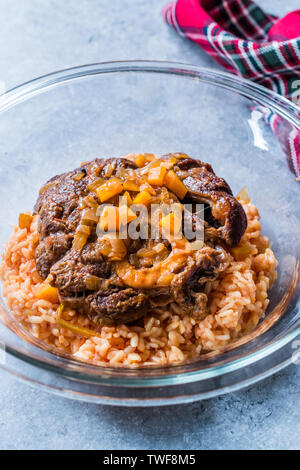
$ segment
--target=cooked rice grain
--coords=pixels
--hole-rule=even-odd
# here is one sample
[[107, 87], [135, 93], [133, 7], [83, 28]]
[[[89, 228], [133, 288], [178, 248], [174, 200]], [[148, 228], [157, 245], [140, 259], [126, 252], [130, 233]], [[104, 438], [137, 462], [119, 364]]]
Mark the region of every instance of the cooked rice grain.
[[[16, 227], [3, 252], [3, 262], [1, 266], [1, 276], [3, 283], [3, 293], [9, 308], [20, 323], [36, 337], [57, 349], [70, 354], [79, 360], [118, 365], [137, 365], [177, 363], [209, 351], [218, 350], [253, 329], [264, 315], [268, 302], [267, 292], [276, 278], [276, 259], [269, 245], [268, 237], [261, 237], [259, 215], [256, 207], [249, 203], [244, 205], [248, 220], [248, 228], [242, 239], [241, 243], [250, 247], [250, 255], [242, 261], [236, 261], [232, 258], [229, 266], [219, 279], [206, 285], [209, 302], [209, 313], [203, 321], [197, 321], [191, 317], [182, 315], [178, 305], [172, 304], [167, 308], [157, 308], [143, 319], [143, 325], [131, 325], [105, 326], [100, 329], [100, 337], [86, 338], [79, 336], [57, 324], [55, 320], [57, 305], [44, 300], [38, 300], [35, 295], [42, 282], [36, 270], [34, 255], [34, 248], [38, 239], [37, 222], [35, 217], [29, 231]], [[68, 311], [66, 319], [87, 328], [93, 328], [88, 319], [74, 311]]]

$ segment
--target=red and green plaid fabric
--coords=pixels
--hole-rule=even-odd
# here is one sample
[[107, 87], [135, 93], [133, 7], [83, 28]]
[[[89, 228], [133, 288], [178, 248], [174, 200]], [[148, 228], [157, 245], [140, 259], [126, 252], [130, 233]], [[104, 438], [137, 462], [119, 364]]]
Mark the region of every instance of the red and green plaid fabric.
[[[265, 86], [295, 102], [300, 94], [300, 10], [292, 12], [279, 20], [275, 16], [265, 13], [257, 4], [250, 0], [178, 0], [167, 5], [163, 11], [164, 18], [179, 34], [197, 43], [212, 57], [230, 72]], [[288, 154], [290, 166], [296, 174], [300, 174], [300, 135], [294, 129], [292, 134], [286, 135], [286, 142], [285, 149]], [[279, 117], [268, 115], [266, 118], [277, 135], [282, 139], [282, 121]]]

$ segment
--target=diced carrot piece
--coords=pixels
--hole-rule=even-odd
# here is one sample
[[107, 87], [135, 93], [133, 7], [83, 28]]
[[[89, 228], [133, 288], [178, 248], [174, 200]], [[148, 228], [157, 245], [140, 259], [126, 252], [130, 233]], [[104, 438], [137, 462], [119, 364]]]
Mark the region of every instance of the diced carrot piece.
[[165, 186], [169, 189], [181, 199], [183, 199], [188, 191], [182, 182], [173, 170], [169, 170], [165, 176], [164, 183]]
[[161, 164], [162, 163], [160, 159], [156, 159], [156, 158], [150, 162], [148, 166], [149, 170], [151, 168], [159, 167]]
[[132, 206], [132, 202], [133, 202], [131, 197], [128, 191], [125, 191], [120, 201], [119, 205], [120, 207], [124, 205], [127, 205], [129, 208], [131, 204]]
[[150, 154], [150, 153], [148, 154], [144, 154], [144, 156], [147, 162], [150, 162], [154, 160], [155, 159], [155, 155], [154, 154]]
[[107, 181], [107, 182], [96, 189], [96, 191], [97, 195], [101, 202], [104, 202], [119, 194], [123, 191], [123, 187], [122, 183], [119, 179], [115, 178], [111, 178], [111, 179]]
[[58, 303], [59, 300], [58, 295], [58, 289], [49, 285], [45, 284], [43, 284], [38, 291], [36, 295], [37, 298], [40, 299], [48, 301], [52, 303]]
[[119, 225], [119, 211], [117, 207], [113, 206], [106, 206], [104, 208], [100, 218], [99, 224], [98, 224], [100, 229], [104, 231], [115, 231], [118, 229]]
[[134, 161], [136, 165], [140, 168], [144, 167], [144, 166], [146, 162], [146, 160], [143, 154], [139, 154], [135, 159]]
[[137, 218], [136, 214], [126, 205], [123, 205], [119, 207], [119, 226], [129, 224], [129, 223]]
[[181, 225], [181, 219], [173, 213], [171, 213], [163, 217], [160, 221], [160, 226], [165, 230], [169, 232], [170, 234], [175, 235], [180, 231]]
[[30, 229], [31, 224], [32, 220], [32, 216], [30, 214], [24, 213], [20, 213], [19, 218], [19, 228], [22, 229], [27, 228], [25, 229]]
[[166, 174], [166, 168], [163, 166], [160, 166], [156, 167], [150, 168], [148, 175], [148, 182], [153, 185], [163, 186], [164, 178]]
[[139, 186], [134, 182], [130, 180], [127, 180], [123, 185], [124, 190], [130, 191], [137, 192], [140, 190]]
[[118, 231], [121, 225], [127, 225], [133, 220], [137, 218], [136, 214], [126, 205], [123, 205], [119, 207], [109, 206], [105, 207], [102, 213], [99, 224], [99, 228], [104, 231], [112, 232], [114, 231]]
[[140, 204], [147, 205], [149, 204], [151, 199], [151, 195], [146, 191], [140, 191], [142, 192], [138, 193], [133, 201], [133, 204]]

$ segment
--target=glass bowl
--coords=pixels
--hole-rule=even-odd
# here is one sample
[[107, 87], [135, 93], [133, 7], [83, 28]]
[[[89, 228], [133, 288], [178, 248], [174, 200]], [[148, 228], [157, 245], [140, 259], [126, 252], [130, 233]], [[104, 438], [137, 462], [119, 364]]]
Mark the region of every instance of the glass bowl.
[[262, 216], [262, 233], [269, 236], [278, 262], [278, 278], [270, 294], [270, 304], [265, 318], [253, 332], [223, 350], [220, 354], [210, 353], [180, 365], [147, 367], [136, 369], [96, 366], [75, 361], [41, 348], [39, 342], [20, 327], [1, 299], [0, 315], [1, 367], [22, 379], [58, 394], [82, 400], [100, 403], [141, 406], [181, 403], [210, 397], [249, 385], [297, 360], [297, 337], [300, 333], [299, 297], [300, 199], [299, 183], [289, 169], [282, 145], [262, 116], [267, 111], [281, 117], [287, 129], [299, 131], [298, 107], [282, 97], [259, 86], [228, 74], [188, 65], [162, 62], [130, 61], [87, 65], [57, 72], [16, 87], [0, 97], [0, 137], [1, 173], [0, 197], [1, 245], [8, 239], [19, 212], [31, 210], [43, 183], [53, 175], [75, 168], [81, 162], [100, 156], [118, 156], [133, 152], [149, 152], [156, 153], [183, 152], [212, 164], [217, 174], [226, 178], [236, 194], [245, 185]]

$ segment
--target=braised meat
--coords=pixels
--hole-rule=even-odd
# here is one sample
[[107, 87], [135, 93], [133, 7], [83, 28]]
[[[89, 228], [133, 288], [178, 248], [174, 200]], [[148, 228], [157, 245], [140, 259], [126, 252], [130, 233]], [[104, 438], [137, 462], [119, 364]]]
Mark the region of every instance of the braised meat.
[[240, 203], [233, 197], [231, 189], [224, 179], [216, 176], [210, 165], [197, 160], [187, 158], [180, 160], [177, 165], [178, 169], [178, 173], [188, 191], [184, 201], [192, 200], [201, 203], [207, 203], [209, 211], [206, 211], [205, 217], [209, 225], [218, 229], [220, 237], [224, 239], [229, 246], [238, 244], [247, 226], [247, 220], [246, 215]]
[[[140, 155], [132, 155], [126, 158], [96, 159], [83, 165], [78, 169], [57, 176], [48, 181], [42, 188], [34, 210], [38, 217], [39, 240], [35, 253], [38, 272], [43, 279], [57, 289], [61, 303], [67, 308], [74, 308], [97, 324], [111, 324], [131, 322], [145, 315], [151, 308], [173, 302], [180, 306], [183, 312], [203, 318], [207, 313], [207, 297], [204, 286], [222, 274], [228, 263], [228, 248], [238, 243], [246, 228], [246, 215], [225, 180], [216, 176], [210, 165], [190, 158], [182, 154], [170, 154], [156, 159], [149, 154]], [[204, 224], [204, 242], [195, 248], [183, 237], [181, 241], [175, 231], [176, 217], [173, 213], [171, 235], [164, 237], [164, 223], [167, 218], [160, 218], [156, 226], [157, 231], [154, 240], [146, 239], [132, 239], [129, 229], [125, 238], [121, 236], [121, 228], [128, 227], [128, 221], [138, 221], [138, 216], [129, 208], [142, 203], [148, 210], [152, 204], [190, 203], [193, 207], [198, 203], [204, 204], [204, 218], [193, 209], [188, 215], [194, 228]], [[116, 215], [115, 224], [117, 235], [113, 237], [103, 221], [106, 213], [109, 223], [112, 215]], [[124, 213], [127, 218], [123, 223]]]

